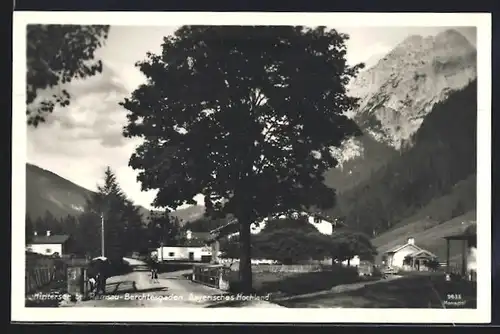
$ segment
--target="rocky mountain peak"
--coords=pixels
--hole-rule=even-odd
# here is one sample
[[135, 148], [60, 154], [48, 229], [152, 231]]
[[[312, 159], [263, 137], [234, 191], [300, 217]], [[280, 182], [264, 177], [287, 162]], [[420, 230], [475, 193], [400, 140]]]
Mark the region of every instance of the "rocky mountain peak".
[[476, 78], [476, 48], [461, 34], [457, 30], [450, 29], [433, 36], [424, 37], [417, 35], [409, 36], [394, 48], [373, 67], [360, 73], [358, 77], [350, 84], [349, 90], [350, 94], [360, 98], [360, 106], [356, 112], [354, 117], [363, 130], [377, 140], [388, 144], [396, 149], [400, 149], [411, 144], [412, 135], [418, 130], [425, 116], [430, 111], [434, 104], [447, 98], [450, 92], [463, 88], [471, 81]]

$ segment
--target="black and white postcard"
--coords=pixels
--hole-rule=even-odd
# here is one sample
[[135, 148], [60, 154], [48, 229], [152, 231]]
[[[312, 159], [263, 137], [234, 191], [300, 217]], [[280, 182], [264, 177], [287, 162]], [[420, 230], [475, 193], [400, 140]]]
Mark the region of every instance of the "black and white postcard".
[[14, 13], [13, 92], [12, 320], [51, 322], [282, 322], [489, 323], [491, 308], [490, 168], [491, 136], [491, 19], [489, 14], [359, 13], [316, 14], [300, 13], [250, 13], [20, 12]]

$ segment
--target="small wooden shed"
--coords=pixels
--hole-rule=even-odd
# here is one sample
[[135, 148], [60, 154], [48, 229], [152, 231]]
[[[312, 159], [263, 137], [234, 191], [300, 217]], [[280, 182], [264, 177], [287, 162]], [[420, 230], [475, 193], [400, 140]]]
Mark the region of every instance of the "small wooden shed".
[[462, 261], [461, 270], [461, 274], [466, 277], [468, 272], [467, 263], [467, 257], [468, 251], [472, 248], [477, 248], [477, 227], [476, 222], [472, 222], [463, 228], [460, 232], [450, 235], [443, 237], [446, 241], [447, 246], [446, 261], [447, 271], [449, 271], [450, 265], [450, 244], [453, 240], [455, 242], [457, 241], [462, 243], [461, 251], [462, 249], [461, 256]]

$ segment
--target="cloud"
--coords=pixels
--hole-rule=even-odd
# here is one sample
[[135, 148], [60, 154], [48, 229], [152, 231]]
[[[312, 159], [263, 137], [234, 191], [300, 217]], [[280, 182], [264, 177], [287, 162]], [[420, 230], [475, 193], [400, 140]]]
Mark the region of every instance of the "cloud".
[[46, 123], [41, 123], [36, 129], [29, 127], [27, 132], [28, 140], [27, 154], [29, 162], [51, 171], [79, 185], [92, 190], [96, 190], [96, 184], [102, 180], [105, 166], [109, 166], [116, 172], [117, 178], [125, 193], [129, 196], [138, 204], [149, 207], [154, 197], [155, 192], [141, 192], [140, 185], [137, 181], [137, 172], [128, 167], [128, 161], [136, 146], [140, 144], [140, 140], [123, 138], [122, 131], [126, 123], [126, 111], [118, 103], [128, 96], [137, 85], [139, 81], [137, 77], [131, 80], [131, 70], [120, 71], [120, 65], [105, 63], [102, 74], [66, 85], [67, 89], [71, 95], [71, 104], [65, 108], [56, 108], [52, 114], [48, 115]]
[[[126, 122], [126, 111], [117, 104], [131, 92], [121, 83], [121, 79], [115, 70], [108, 66], [105, 66], [102, 74], [69, 84], [67, 88], [71, 96], [71, 104], [65, 108], [56, 108], [52, 114], [47, 115], [45, 124], [41, 124], [37, 129], [29, 129], [29, 136], [38, 137], [40, 132], [45, 133], [48, 129], [57, 140], [67, 142], [61, 146], [68, 146], [70, 150], [84, 141], [97, 140], [103, 145], [109, 147], [117, 147], [125, 145], [125, 140], [122, 135], [122, 129]], [[47, 145], [39, 145], [39, 149], [52, 151], [54, 143], [46, 143]], [[74, 145], [69, 145], [70, 141]]]

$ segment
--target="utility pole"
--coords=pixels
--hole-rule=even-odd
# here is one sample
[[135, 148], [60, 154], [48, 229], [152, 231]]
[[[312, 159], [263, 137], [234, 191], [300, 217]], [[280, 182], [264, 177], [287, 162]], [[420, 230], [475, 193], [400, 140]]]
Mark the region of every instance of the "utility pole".
[[104, 215], [105, 214], [101, 213], [101, 256], [104, 257], [105, 255], [105, 245], [104, 228]]
[[162, 240], [160, 243], [160, 262], [163, 262], [163, 246], [164, 244]]

